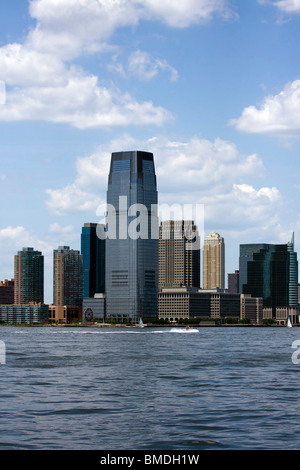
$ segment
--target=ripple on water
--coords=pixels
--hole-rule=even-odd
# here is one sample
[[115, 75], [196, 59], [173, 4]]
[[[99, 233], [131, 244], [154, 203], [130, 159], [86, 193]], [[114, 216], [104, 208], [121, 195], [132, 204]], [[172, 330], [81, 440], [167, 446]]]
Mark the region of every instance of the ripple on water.
[[299, 388], [299, 368], [291, 363], [291, 345], [297, 334], [287, 336], [286, 329], [201, 328], [199, 335], [171, 335], [166, 329], [122, 330], [110, 329], [102, 330], [38, 328], [6, 328], [0, 331], [7, 348], [7, 361], [5, 366], [1, 366], [0, 409], [2, 426], [0, 430], [0, 449], [30, 449], [165, 449], [183, 450], [218, 449], [298, 449], [300, 445], [298, 430], [298, 417], [300, 413]]

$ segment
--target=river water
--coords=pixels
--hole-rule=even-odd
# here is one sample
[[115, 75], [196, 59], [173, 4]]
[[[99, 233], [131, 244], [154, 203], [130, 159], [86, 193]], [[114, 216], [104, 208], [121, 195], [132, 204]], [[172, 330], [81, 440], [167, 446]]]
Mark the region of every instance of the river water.
[[0, 327], [0, 340], [6, 344], [5, 364], [0, 364], [1, 383], [0, 388], [0, 450], [195, 450], [300, 449], [300, 365], [292, 361], [293, 342], [300, 339], [300, 328], [201, 327], [198, 334], [182, 334], [171, 332], [169, 328], [143, 328], [25, 327]]

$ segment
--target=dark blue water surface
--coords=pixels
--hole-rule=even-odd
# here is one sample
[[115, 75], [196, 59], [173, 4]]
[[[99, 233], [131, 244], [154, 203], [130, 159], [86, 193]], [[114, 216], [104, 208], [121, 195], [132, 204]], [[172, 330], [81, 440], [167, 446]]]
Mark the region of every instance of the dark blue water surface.
[[186, 334], [172, 333], [169, 328], [116, 328], [0, 327], [0, 339], [6, 343], [6, 364], [0, 365], [1, 382], [0, 389], [0, 449], [122, 450], [281, 449], [300, 449], [300, 365], [292, 363], [292, 343], [300, 338], [300, 328], [264, 328], [222, 327], [200, 328], [199, 334]]

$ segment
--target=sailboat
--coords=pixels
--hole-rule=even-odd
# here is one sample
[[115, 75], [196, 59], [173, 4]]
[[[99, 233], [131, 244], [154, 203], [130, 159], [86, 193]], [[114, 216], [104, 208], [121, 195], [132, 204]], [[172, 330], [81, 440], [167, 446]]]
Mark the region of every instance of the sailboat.
[[290, 317], [288, 317], [287, 326], [287, 327], [291, 328], [292, 327], [292, 323], [291, 322]]
[[144, 328], [144, 325], [141, 317], [139, 323], [138, 327], [140, 328]]

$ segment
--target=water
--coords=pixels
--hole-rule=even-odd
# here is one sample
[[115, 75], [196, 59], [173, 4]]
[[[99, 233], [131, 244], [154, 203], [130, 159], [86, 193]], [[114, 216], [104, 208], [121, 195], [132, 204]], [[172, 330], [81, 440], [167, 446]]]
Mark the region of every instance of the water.
[[300, 366], [292, 362], [292, 342], [300, 339], [300, 328], [201, 328], [199, 334], [176, 334], [165, 328], [158, 329], [110, 328], [0, 327], [0, 339], [6, 343], [6, 364], [0, 364], [1, 383], [0, 388], [0, 450], [149, 450], [296, 449], [300, 447], [299, 420], [300, 416], [299, 381]]

